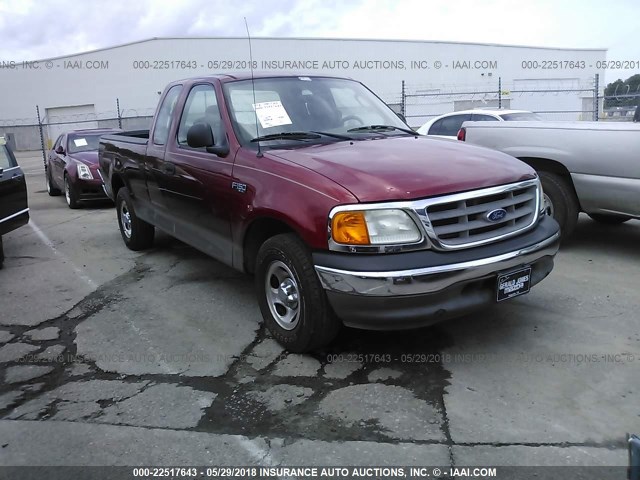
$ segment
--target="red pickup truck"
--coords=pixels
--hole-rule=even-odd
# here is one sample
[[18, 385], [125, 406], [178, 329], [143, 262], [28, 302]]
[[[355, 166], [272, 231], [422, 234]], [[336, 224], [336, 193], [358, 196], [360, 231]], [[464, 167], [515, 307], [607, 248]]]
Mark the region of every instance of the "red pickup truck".
[[156, 227], [225, 263], [255, 276], [259, 306], [269, 331], [291, 352], [312, 351], [331, 342], [342, 324], [365, 329], [402, 329], [424, 326], [526, 293], [551, 272], [560, 237], [557, 223], [543, 212], [543, 191], [534, 169], [510, 156], [487, 149], [416, 135], [391, 109], [361, 83], [349, 79], [320, 76], [276, 75], [218, 75], [173, 82], [163, 92], [150, 130], [102, 136], [98, 156], [107, 194], [115, 201], [118, 221], [124, 242], [131, 250], [150, 248]]

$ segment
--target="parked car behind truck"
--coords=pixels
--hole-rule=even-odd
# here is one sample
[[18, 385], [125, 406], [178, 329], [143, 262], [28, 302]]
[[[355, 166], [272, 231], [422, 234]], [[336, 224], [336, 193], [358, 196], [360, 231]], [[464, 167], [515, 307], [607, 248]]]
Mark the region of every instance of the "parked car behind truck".
[[122, 130], [116, 129], [83, 129], [70, 131], [59, 136], [48, 155], [45, 165], [45, 179], [48, 195], [53, 196], [59, 196], [63, 192], [68, 206], [72, 209], [79, 208], [81, 203], [93, 200], [104, 200], [108, 198], [103, 186], [103, 181], [98, 172], [98, 149], [100, 136], [109, 133], [115, 133]]
[[464, 122], [458, 138], [470, 144], [485, 146], [514, 156], [536, 169], [542, 181], [547, 211], [558, 221], [565, 237], [570, 236], [576, 225], [579, 211], [585, 212], [596, 221], [611, 224], [623, 223], [633, 218], [640, 218], [640, 164], [638, 153], [640, 149], [640, 125], [628, 123], [588, 122]]
[[371, 329], [399, 329], [423, 326], [525, 293], [551, 272], [560, 237], [556, 221], [542, 214], [542, 191], [534, 170], [509, 156], [485, 149], [422, 137], [413, 132], [381, 100], [359, 82], [338, 78], [288, 75], [258, 76], [219, 75], [170, 83], [163, 93], [150, 130], [103, 136], [100, 143], [100, 167], [109, 196], [114, 200], [123, 241], [133, 251], [151, 247], [156, 227], [241, 271], [254, 274], [259, 305], [269, 331], [289, 350], [302, 353], [330, 343], [342, 324]]

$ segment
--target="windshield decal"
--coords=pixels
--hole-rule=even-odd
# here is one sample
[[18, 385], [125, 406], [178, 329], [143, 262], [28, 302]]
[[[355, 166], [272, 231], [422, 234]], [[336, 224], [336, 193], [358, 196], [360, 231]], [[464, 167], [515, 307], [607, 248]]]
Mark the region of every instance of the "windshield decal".
[[74, 143], [76, 147], [78, 147], [87, 146], [88, 144], [86, 139], [84, 138], [80, 138], [78, 139], [74, 139]]
[[272, 101], [268, 102], [263, 102], [254, 104], [253, 107], [255, 111], [262, 128], [269, 128], [284, 125], [292, 124], [292, 122], [284, 107], [280, 101]]

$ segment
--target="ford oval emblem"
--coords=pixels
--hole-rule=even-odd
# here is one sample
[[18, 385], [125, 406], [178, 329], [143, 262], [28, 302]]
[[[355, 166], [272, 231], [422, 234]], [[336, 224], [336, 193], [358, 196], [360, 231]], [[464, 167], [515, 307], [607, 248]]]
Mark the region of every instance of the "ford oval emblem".
[[507, 215], [507, 211], [503, 208], [499, 208], [491, 211], [486, 214], [486, 219], [491, 222], [496, 222], [501, 220]]

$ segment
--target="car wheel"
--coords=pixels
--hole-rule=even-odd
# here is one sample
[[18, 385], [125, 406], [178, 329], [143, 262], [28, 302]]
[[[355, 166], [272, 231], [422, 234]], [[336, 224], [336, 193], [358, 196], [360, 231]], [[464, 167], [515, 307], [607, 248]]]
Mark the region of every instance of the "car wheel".
[[79, 204], [76, 190], [72, 183], [69, 180], [68, 175], [64, 174], [64, 188], [66, 201], [70, 209], [75, 209], [79, 208]]
[[0, 269], [2, 269], [4, 261], [3, 243], [2, 238], [0, 235]]
[[579, 209], [579, 205], [576, 196], [572, 189], [563, 178], [558, 175], [548, 172], [539, 172], [539, 176], [543, 187], [544, 192], [545, 212], [556, 220], [560, 226], [562, 237], [566, 239], [571, 235], [574, 230], [577, 223]]
[[315, 272], [310, 253], [302, 241], [294, 234], [280, 234], [268, 239], [260, 248], [257, 256], [255, 274], [259, 306], [267, 327], [274, 337], [288, 350], [292, 352], [301, 353], [313, 351], [330, 343], [338, 333], [342, 325], [329, 304], [325, 293]]
[[135, 213], [128, 189], [123, 186], [118, 192], [116, 199], [117, 216], [120, 230], [124, 242], [129, 249], [136, 251], [143, 250], [149, 248], [153, 245], [155, 230], [154, 226], [138, 218]]
[[590, 218], [597, 222], [612, 225], [621, 224], [631, 219], [631, 217], [621, 215], [609, 214], [588, 214]]
[[49, 168], [47, 168], [46, 171], [46, 182], [47, 192], [49, 196], [58, 196], [62, 193], [61, 192], [58, 188], [53, 186], [51, 177], [51, 173]]

